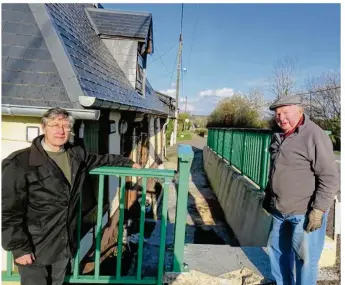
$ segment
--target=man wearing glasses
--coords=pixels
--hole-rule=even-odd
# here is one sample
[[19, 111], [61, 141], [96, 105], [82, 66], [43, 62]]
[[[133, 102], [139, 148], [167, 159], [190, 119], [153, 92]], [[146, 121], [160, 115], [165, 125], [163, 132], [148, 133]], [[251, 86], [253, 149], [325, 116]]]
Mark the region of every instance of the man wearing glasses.
[[120, 155], [109, 154], [105, 155], [88, 154], [82, 147], [68, 143], [74, 123], [74, 119], [69, 112], [60, 108], [52, 108], [45, 113], [42, 119], [42, 129], [44, 134], [35, 138], [30, 147], [13, 153], [2, 162], [2, 245], [5, 250], [12, 252], [21, 277], [21, 285], [59, 285], [63, 283], [68, 264], [76, 250], [76, 230], [79, 198], [88, 172], [94, 168], [105, 165], [112, 166], [122, 166], [136, 168], [141, 166]]

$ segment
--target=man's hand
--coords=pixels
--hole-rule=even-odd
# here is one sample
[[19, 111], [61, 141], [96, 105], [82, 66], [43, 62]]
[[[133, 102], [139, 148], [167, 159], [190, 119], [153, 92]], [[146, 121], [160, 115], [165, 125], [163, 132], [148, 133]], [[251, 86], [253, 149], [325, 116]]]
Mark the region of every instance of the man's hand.
[[308, 219], [308, 224], [306, 230], [307, 233], [314, 231], [320, 228], [322, 224], [323, 212], [323, 211], [317, 209], [313, 209], [309, 214]]
[[138, 163], [134, 163], [132, 167], [133, 168], [138, 169], [142, 168]]
[[32, 264], [35, 259], [34, 254], [32, 253], [28, 254], [27, 254], [16, 259], [15, 258], [15, 262], [21, 265], [23, 265]]

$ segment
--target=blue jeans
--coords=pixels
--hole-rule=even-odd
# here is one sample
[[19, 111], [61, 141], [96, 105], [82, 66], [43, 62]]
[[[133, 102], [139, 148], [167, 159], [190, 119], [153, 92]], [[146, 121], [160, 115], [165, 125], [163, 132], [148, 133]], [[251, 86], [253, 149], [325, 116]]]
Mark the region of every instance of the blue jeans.
[[[305, 215], [285, 215], [278, 212], [272, 213], [273, 219], [272, 227], [269, 235], [268, 244], [268, 253], [270, 260], [272, 274], [275, 279], [277, 285], [317, 285], [318, 267], [318, 263], [323, 249], [325, 237], [328, 212], [324, 214], [321, 228], [308, 234], [305, 230], [307, 221]], [[293, 274], [294, 264], [296, 264], [296, 282]]]

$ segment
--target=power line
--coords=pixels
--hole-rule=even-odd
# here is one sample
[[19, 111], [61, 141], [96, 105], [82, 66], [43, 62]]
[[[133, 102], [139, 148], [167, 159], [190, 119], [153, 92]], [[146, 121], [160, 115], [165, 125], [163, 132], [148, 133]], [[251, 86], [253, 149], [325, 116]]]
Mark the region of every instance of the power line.
[[184, 5], [182, 2], [181, 16], [181, 32], [180, 32], [182, 35], [183, 27], [183, 15], [184, 9]]
[[325, 89], [320, 89], [315, 91], [311, 91], [303, 93], [300, 93], [294, 94], [292, 95], [298, 96], [303, 95], [307, 95], [312, 93], [316, 93], [328, 91], [333, 90], [340, 89], [341, 87], [342, 86], [338, 86], [334, 87]]
[[155, 47], [154, 45], [154, 47], [157, 51], [159, 58], [163, 66], [167, 73], [168, 74], [170, 74], [166, 67], [165, 66], [163, 62], [162, 57], [159, 52], [156, 45]]
[[[149, 66], [153, 64], [155, 62], [160, 59], [171, 50], [175, 47], [176, 47], [178, 43], [174, 43], [176, 44], [174, 45], [168, 50], [161, 55], [162, 56], [157, 58], [148, 65], [146, 66]], [[156, 45], [155, 48], [157, 48]]]
[[177, 61], [178, 55], [178, 53], [176, 56], [174, 65], [173, 70], [171, 73], [170, 83], [169, 84], [169, 89], [172, 83], [172, 79], [174, 74]]

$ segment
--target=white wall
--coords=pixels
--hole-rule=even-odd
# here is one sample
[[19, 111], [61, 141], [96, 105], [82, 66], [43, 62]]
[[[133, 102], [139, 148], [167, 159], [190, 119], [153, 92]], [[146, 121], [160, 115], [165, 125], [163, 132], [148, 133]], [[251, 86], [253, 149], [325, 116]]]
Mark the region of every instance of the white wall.
[[[15, 151], [29, 147], [31, 144], [31, 142], [26, 140], [26, 135], [27, 127], [40, 127], [40, 118], [36, 117], [18, 117], [8, 116], [2, 115], [2, 121], [1, 125], [2, 129], [2, 159], [6, 158], [10, 154]], [[40, 133], [42, 132], [40, 128]]]
[[136, 79], [136, 75], [137, 57], [138, 42], [134, 40], [124, 39], [102, 39], [106, 46], [117, 62], [131, 84], [135, 88]]

